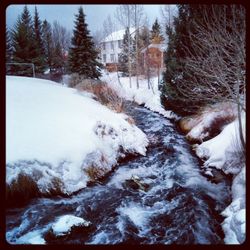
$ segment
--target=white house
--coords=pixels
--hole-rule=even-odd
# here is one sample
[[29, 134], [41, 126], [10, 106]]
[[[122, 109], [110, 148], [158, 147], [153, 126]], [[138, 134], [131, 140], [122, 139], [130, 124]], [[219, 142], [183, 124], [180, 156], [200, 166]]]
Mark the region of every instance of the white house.
[[[106, 67], [109, 71], [113, 71], [118, 61], [119, 54], [121, 53], [122, 49], [123, 38], [126, 30], [124, 29], [112, 33], [110, 34], [101, 41], [100, 45], [101, 51], [101, 56], [100, 54], [101, 61]], [[130, 28], [130, 33], [133, 37], [133, 35], [135, 32], [135, 28]]]

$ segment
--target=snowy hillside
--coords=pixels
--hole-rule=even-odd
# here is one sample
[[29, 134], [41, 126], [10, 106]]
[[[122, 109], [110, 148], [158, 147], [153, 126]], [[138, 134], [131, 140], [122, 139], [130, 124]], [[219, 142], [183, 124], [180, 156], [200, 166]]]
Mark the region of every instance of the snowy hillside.
[[40, 191], [44, 193], [49, 192], [54, 186], [55, 180], [61, 192], [69, 194], [86, 186], [89, 179], [101, 176], [111, 170], [112, 166], [116, 164], [118, 157], [124, 156], [123, 152], [137, 153], [145, 155], [146, 149], [148, 142], [145, 134], [134, 125], [129, 124], [126, 120], [127, 116], [124, 114], [118, 114], [113, 112], [89, 97], [89, 94], [79, 94], [76, 89], [67, 88], [50, 81], [32, 78], [7, 76], [6, 79], [6, 181], [9, 185], [16, 179], [20, 173], [27, 175], [35, 181]]

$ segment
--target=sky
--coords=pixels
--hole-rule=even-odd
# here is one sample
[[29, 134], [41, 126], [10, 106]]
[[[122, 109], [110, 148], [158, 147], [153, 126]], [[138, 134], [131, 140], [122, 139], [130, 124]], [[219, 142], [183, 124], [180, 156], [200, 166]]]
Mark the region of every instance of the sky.
[[[78, 12], [79, 5], [57, 5], [53, 4], [49, 5], [40, 5], [42, 4], [32, 5], [28, 4], [28, 9], [33, 17], [35, 6], [37, 7], [39, 14], [41, 20], [47, 19], [48, 22], [53, 23], [53, 21], [58, 21], [59, 23], [70, 31], [73, 29], [75, 16]], [[82, 5], [84, 12], [86, 15], [86, 22], [88, 23], [88, 27], [90, 31], [93, 35], [97, 30], [102, 28], [103, 22], [109, 14], [112, 18], [115, 10], [118, 5], [111, 4], [99, 5], [88, 5], [84, 4], [86, 5]], [[6, 21], [7, 27], [12, 28], [16, 21], [18, 16], [22, 13], [24, 5], [16, 5], [9, 5], [6, 10]], [[148, 17], [150, 27], [156, 18], [161, 19], [160, 8], [161, 5], [143, 5], [146, 14]]]

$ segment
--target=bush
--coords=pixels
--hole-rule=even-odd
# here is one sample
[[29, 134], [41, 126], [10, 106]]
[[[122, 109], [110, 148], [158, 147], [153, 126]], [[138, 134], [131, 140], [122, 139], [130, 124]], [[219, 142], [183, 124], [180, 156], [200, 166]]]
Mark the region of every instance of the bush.
[[79, 91], [86, 91], [94, 94], [97, 99], [100, 103], [117, 112], [122, 112], [123, 108], [123, 103], [122, 99], [118, 96], [116, 92], [107, 85], [108, 84], [99, 80], [89, 79], [87, 79], [80, 75], [76, 74], [72, 74], [69, 82], [69, 86], [75, 88]]

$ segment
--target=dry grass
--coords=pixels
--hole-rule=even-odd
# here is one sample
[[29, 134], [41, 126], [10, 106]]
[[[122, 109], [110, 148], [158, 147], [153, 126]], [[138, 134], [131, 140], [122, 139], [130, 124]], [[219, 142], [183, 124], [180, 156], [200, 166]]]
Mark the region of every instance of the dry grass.
[[209, 125], [209, 127], [204, 127], [204, 133], [207, 132], [213, 137], [221, 131], [222, 127], [226, 125], [235, 120], [236, 116], [237, 116], [236, 109], [235, 105], [231, 103], [219, 103], [209, 106], [208, 106], [199, 110], [197, 114], [190, 116], [182, 118], [179, 122], [179, 126], [181, 130], [185, 133], [187, 133], [191, 131], [194, 127], [204, 120], [205, 117], [213, 113], [215, 114], [213, 121]]
[[105, 169], [104, 169], [99, 166], [92, 165], [87, 168], [85, 169], [84, 170], [89, 178], [91, 182], [94, 182], [102, 178], [103, 178], [106, 173]]
[[125, 119], [129, 124], [134, 125], [135, 125], [135, 122], [133, 118], [129, 116], [126, 118]]
[[89, 92], [95, 95], [98, 101], [102, 104], [115, 111], [119, 113], [123, 111], [123, 103], [122, 99], [118, 96], [116, 92], [107, 85], [108, 84], [99, 80], [89, 79], [85, 79], [84, 77], [77, 74], [72, 74], [71, 77], [70, 82], [70, 86], [75, 88], [79, 91], [84, 91]]
[[24, 204], [30, 199], [39, 196], [40, 194], [39, 190], [36, 183], [32, 178], [28, 176], [23, 174], [19, 174], [17, 179], [12, 182], [11, 184], [7, 184], [6, 187], [6, 202], [8, 206], [19, 206]]
[[100, 160], [102, 166], [99, 165], [101, 164], [96, 164], [94, 163], [89, 166], [83, 170], [85, 171], [85, 172], [89, 178], [91, 182], [93, 182], [97, 181], [102, 178], [107, 174], [108, 170], [105, 166], [109, 165], [108, 164], [108, 161], [106, 157], [102, 153]]

